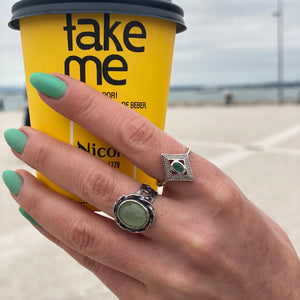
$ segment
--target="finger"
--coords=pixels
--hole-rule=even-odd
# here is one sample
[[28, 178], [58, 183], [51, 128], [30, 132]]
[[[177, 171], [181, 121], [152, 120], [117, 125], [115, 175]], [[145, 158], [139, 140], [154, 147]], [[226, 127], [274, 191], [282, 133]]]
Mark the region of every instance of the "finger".
[[135, 299], [134, 297], [139, 296], [137, 297], [142, 298], [146, 291], [145, 285], [139, 281], [127, 275], [106, 266], [88, 257], [81, 254], [63, 243], [48, 232], [42, 228], [37, 228], [41, 234], [42, 234], [47, 238], [66, 252], [72, 257], [80, 264], [96, 275], [113, 293], [119, 297], [121, 297], [124, 295], [128, 295], [129, 299]]
[[63, 189], [77, 196], [85, 202], [87, 202], [102, 211], [111, 216], [113, 215], [113, 206], [115, 201], [122, 195], [136, 192], [139, 188], [139, 184], [133, 179], [122, 173], [117, 171], [99, 159], [82, 150], [59, 141], [49, 136], [29, 127], [24, 127], [20, 130], [26, 135], [27, 141], [22, 153], [14, 152], [15, 155], [36, 170], [40, 172], [54, 183]]
[[[180, 269], [180, 260], [175, 253], [171, 249], [167, 250], [149, 239], [142, 235], [136, 235], [120, 230], [113, 220], [98, 215], [83, 207], [71, 200], [61, 195], [56, 193], [48, 188], [28, 172], [23, 170], [19, 170], [17, 175], [22, 183], [21, 189], [17, 192], [11, 194], [21, 207], [40, 225], [57, 239], [80, 254], [90, 258], [110, 268], [125, 274], [138, 280], [144, 283], [156, 281], [164, 278], [161, 272], [161, 268], [169, 269], [170, 261], [178, 261], [178, 268]], [[153, 265], [152, 257], [156, 259], [157, 264]], [[149, 268], [154, 272], [148, 273]]]
[[[162, 162], [161, 153], [183, 153], [187, 150], [184, 146], [152, 124], [152, 123], [133, 110], [108, 98], [92, 88], [79, 81], [65, 75], [55, 74], [67, 84], [67, 89], [64, 95], [58, 99], [54, 99], [43, 94], [40, 94], [41, 98], [51, 107], [59, 113], [79, 124], [93, 134], [116, 149], [129, 159], [134, 164], [151, 176], [161, 181], [165, 178]], [[204, 160], [200, 162], [204, 166], [209, 163]], [[193, 155], [191, 155], [191, 160], [194, 160]], [[101, 121], [101, 126], [98, 125]]]

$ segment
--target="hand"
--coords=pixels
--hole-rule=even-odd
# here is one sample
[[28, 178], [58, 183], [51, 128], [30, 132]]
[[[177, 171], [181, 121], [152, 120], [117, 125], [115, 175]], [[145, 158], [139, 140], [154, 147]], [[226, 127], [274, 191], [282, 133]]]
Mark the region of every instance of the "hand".
[[[65, 250], [81, 264], [90, 270], [121, 299], [268, 299], [300, 299], [300, 262], [288, 238], [278, 225], [255, 206], [247, 199], [229, 177], [205, 159], [192, 152], [189, 156], [195, 182], [167, 182], [162, 195], [156, 196], [153, 206], [157, 217], [151, 228], [142, 234], [133, 234], [119, 228], [115, 221], [95, 213], [75, 202], [51, 190], [25, 170], [18, 170], [14, 178], [19, 178], [18, 188], [7, 181], [13, 196], [20, 206], [41, 225], [35, 227], [49, 239]], [[55, 99], [40, 93], [43, 101], [59, 113], [74, 121], [122, 153], [135, 165], [159, 181], [164, 181], [164, 171], [160, 153], [185, 153], [185, 147], [135, 112], [111, 100], [84, 84], [67, 76], [55, 74], [66, 83], [67, 88], [62, 97]], [[22, 127], [24, 146], [13, 151], [18, 158], [42, 173], [57, 185], [112, 216], [114, 202], [122, 195], [136, 193], [141, 184], [121, 173], [84, 151], [58, 141], [32, 128]]]

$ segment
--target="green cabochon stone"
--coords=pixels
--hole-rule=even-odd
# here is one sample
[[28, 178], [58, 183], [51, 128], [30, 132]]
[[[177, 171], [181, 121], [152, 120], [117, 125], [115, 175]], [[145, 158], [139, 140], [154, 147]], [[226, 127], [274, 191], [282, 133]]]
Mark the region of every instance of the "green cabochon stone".
[[185, 169], [184, 165], [183, 164], [179, 162], [174, 162], [172, 166], [175, 171], [180, 174], [184, 173]]
[[121, 205], [119, 209], [119, 213], [118, 214], [121, 221], [127, 226], [131, 228], [135, 228], [137, 229], [142, 227], [147, 224], [148, 218], [148, 214], [146, 210], [141, 205], [137, 203], [132, 201], [128, 201]]

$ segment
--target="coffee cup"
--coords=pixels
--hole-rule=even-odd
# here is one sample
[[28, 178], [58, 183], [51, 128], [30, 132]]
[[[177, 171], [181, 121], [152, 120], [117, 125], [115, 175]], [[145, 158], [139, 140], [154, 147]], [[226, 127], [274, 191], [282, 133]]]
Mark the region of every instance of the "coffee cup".
[[[39, 99], [37, 92], [29, 82], [30, 75], [35, 72], [50, 73], [54, 72], [66, 74], [85, 82], [109, 98], [137, 111], [161, 129], [164, 129], [169, 89], [175, 34], [186, 30], [183, 18], [183, 10], [169, 0], [92, 0], [88, 1], [78, 0], [23, 0], [16, 3], [12, 8], [12, 18], [9, 24], [11, 28], [20, 30], [22, 43], [26, 82], [31, 126], [57, 139], [86, 151], [102, 160], [112, 167], [134, 178], [141, 183], [145, 183], [155, 188], [155, 180], [130, 163], [124, 156], [115, 149], [101, 141], [74, 122], [67, 119], [54, 111]], [[37, 173], [38, 178], [51, 188], [71, 198], [92, 209], [97, 210], [81, 199], [63, 190], [47, 179], [44, 175]]]

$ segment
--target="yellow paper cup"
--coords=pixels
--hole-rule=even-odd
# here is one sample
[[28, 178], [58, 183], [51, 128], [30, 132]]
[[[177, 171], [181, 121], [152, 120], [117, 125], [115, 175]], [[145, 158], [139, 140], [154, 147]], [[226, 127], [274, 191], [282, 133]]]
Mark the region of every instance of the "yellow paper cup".
[[[85, 82], [110, 98], [139, 112], [160, 128], [164, 130], [174, 45], [175, 33], [186, 30], [183, 19], [183, 10], [168, 0], [109, 0], [104, 2], [100, 0], [87, 1], [79, 0], [23, 0], [16, 3], [12, 9], [13, 16], [9, 26], [14, 29], [20, 29], [21, 35], [30, 115], [32, 127], [42, 131], [64, 142], [75, 146], [101, 159], [114, 168], [134, 178], [140, 182], [155, 187], [155, 181], [124, 158], [119, 152], [95, 137], [78, 125], [55, 112], [41, 101], [36, 91], [29, 82], [30, 75], [35, 72], [51, 73], [56, 72], [66, 74]], [[63, 190], [50, 181], [39, 172], [37, 176], [49, 187], [93, 209], [88, 203]]]

